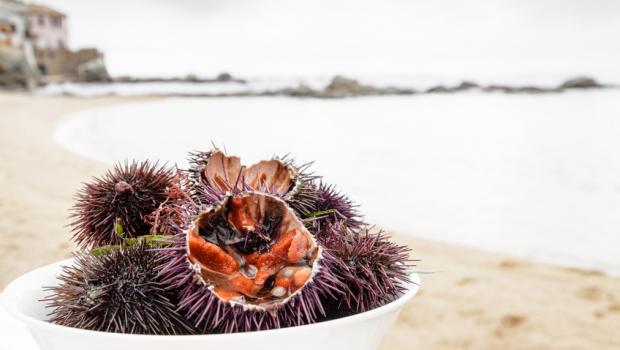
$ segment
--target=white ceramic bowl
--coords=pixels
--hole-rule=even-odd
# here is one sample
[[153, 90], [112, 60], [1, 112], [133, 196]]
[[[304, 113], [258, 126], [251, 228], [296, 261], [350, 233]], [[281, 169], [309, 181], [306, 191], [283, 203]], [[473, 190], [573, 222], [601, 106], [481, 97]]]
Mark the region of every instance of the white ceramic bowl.
[[417, 275], [412, 276], [413, 283], [408, 288], [407, 292], [395, 301], [371, 311], [339, 319], [304, 326], [256, 332], [214, 335], [166, 336], [134, 335], [100, 332], [84, 330], [56, 325], [46, 321], [47, 312], [44, 303], [40, 301], [46, 294], [41, 287], [57, 284], [56, 276], [60, 273], [61, 266], [72, 264], [70, 259], [43, 267], [23, 275], [8, 285], [2, 294], [2, 303], [10, 314], [25, 324], [43, 350], [135, 350], [144, 349], [155, 350], [208, 349], [233, 350], [273, 350], [284, 349], [307, 350], [341, 350], [346, 349], [367, 350], [376, 349], [396, 318], [400, 310], [418, 291], [419, 279]]

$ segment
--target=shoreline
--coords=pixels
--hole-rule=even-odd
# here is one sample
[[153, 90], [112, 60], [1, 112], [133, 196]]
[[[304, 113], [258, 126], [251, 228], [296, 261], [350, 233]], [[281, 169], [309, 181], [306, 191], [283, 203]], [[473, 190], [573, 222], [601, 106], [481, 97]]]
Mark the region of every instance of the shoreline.
[[[394, 234], [395, 239], [412, 247], [412, 258], [421, 260], [416, 268], [437, 271], [433, 274], [422, 275], [423, 285], [419, 295], [405, 307], [397, 323], [384, 341], [381, 349], [540, 349], [544, 348], [567, 349], [612, 349], [620, 347], [620, 337], [616, 333], [620, 325], [620, 279], [599, 272], [557, 266], [461, 246]], [[0, 243], [0, 289], [17, 276], [36, 267], [68, 257], [74, 248], [66, 224], [67, 211], [72, 204], [72, 197], [82, 182], [107, 170], [107, 165], [69, 152], [54, 142], [54, 127], [62, 117], [85, 109], [141, 101], [156, 101], [162, 98], [144, 97], [103, 97], [89, 98], [32, 96], [25, 94], [0, 92], [0, 160], [4, 166], [0, 169], [0, 181], [5, 189], [0, 196], [0, 231], [3, 238]]]
[[[162, 79], [119, 79], [106, 82], [62, 82], [35, 89], [38, 93], [51, 96], [60, 95], [82, 97], [107, 96], [175, 97], [179, 98], [190, 97], [215, 98], [248, 97], [278, 97], [328, 99], [335, 99], [380, 96], [413, 96], [470, 92], [514, 94], [555, 94], [577, 90], [618, 89], [618, 84], [601, 83], [590, 76], [578, 76], [564, 80], [558, 83], [549, 84], [531, 83], [527, 84], [507, 83], [484, 83], [468, 80], [463, 80], [454, 84], [436, 83], [423, 87], [410, 84], [385, 84], [365, 82], [345, 76], [337, 75], [321, 84], [310, 84], [302, 80], [291, 80], [278, 86], [260, 85], [259, 81], [231, 78], [227, 80], [213, 79], [184, 79], [180, 78]], [[207, 88], [219, 84], [219, 88], [211, 91]], [[202, 90], [195, 88], [202, 85]], [[162, 88], [168, 85], [168, 90]], [[142, 84], [142, 90], [138, 88]]]

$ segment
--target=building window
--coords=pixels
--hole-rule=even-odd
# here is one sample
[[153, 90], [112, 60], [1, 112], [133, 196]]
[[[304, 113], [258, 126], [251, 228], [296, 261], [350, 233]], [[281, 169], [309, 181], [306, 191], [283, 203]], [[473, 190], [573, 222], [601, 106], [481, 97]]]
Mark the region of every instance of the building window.
[[43, 75], [47, 75], [47, 70], [46, 66], [42, 64], [38, 64], [38, 68], [41, 74]]
[[45, 20], [44, 16], [40, 15], [38, 17], [38, 23], [41, 27], [42, 26], [45, 24]]
[[62, 27], [62, 18], [60, 17], [52, 17], [52, 24], [54, 27], [58, 27], [58, 28]]

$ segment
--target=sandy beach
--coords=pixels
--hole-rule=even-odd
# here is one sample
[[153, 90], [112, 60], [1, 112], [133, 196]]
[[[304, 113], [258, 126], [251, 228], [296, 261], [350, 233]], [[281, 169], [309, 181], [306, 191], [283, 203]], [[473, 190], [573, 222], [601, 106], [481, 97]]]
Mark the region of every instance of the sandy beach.
[[[394, 232], [395, 238], [413, 247], [413, 258], [420, 259], [419, 268], [436, 272], [422, 276], [423, 286], [419, 295], [406, 307], [397, 324], [385, 340], [381, 349], [620, 349], [620, 279], [599, 272], [565, 268], [412, 237]], [[107, 165], [70, 153], [53, 142], [53, 127], [63, 115], [89, 108], [136, 101], [140, 98], [107, 97], [87, 99], [69, 97], [39, 97], [21, 94], [0, 93], [0, 222], [0, 289], [17, 276], [36, 267], [68, 257], [73, 248], [67, 227], [67, 213], [72, 204], [72, 197], [82, 182], [105, 171]]]

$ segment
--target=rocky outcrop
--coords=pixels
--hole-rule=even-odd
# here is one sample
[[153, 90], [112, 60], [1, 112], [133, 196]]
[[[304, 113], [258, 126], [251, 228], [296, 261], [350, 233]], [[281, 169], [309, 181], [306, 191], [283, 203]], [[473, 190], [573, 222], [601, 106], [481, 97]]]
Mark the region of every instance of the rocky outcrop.
[[0, 86], [7, 88], [23, 88], [32, 89], [38, 82], [38, 73], [31, 65], [24, 51], [15, 47], [0, 45]]
[[510, 94], [517, 94], [522, 93], [529, 94], [552, 93], [561, 92], [562, 89], [555, 87], [551, 87], [525, 86], [518, 86], [500, 85], [496, 85], [493, 84], [481, 87], [481, 90], [485, 92], [496, 92]]
[[[535, 94], [558, 93], [571, 89], [610, 88], [619, 88], [614, 85], [602, 85], [592, 78], [581, 77], [568, 80], [556, 86], [516, 85], [509, 85], [495, 84], [483, 85], [470, 81], [463, 81], [455, 85], [437, 85], [420, 92], [410, 88], [390, 86], [375, 86], [361, 83], [354, 79], [338, 75], [330, 80], [324, 88], [314, 88], [301, 82], [296, 86], [277, 89], [256, 91], [248, 87], [235, 92], [197, 93], [170, 93], [165, 96], [186, 97], [260, 97], [279, 96], [303, 98], [320, 98], [325, 99], [370, 96], [399, 95], [455, 93], [468, 91], [472, 90], [487, 93], [520, 94]], [[203, 83], [231, 83], [246, 84], [245, 80], [235, 78], [227, 73], [222, 73], [215, 78], [209, 79], [202, 79], [194, 75], [189, 75], [183, 78], [173, 78], [163, 79], [159, 78], [141, 79], [126, 77], [113, 79], [114, 82], [130, 83], [153, 82], [180, 82]], [[78, 74], [81, 81], [106, 81], [108, 76], [104, 66], [95, 64], [81, 67]]]
[[176, 82], [199, 83], [235, 83], [244, 84], [248, 82], [243, 79], [237, 78], [226, 72], [218, 74], [215, 78], [202, 78], [195, 74], [189, 74], [184, 77], [180, 77], [162, 78], [158, 77], [146, 78], [141, 78], [126, 76], [114, 77], [111, 81], [121, 83], [150, 83], [159, 82], [163, 83]]
[[468, 81], [462, 81], [459, 85], [453, 86], [448, 86], [440, 85], [434, 86], [430, 88], [425, 91], [427, 93], [451, 93], [471, 90], [481, 88], [478, 84]]
[[567, 89], [578, 89], [599, 88], [606, 87], [592, 78], [586, 77], [579, 77], [570, 79], [557, 86], [541, 86], [527, 85], [523, 86], [513, 85], [501, 85], [497, 84], [481, 85], [472, 82], [466, 81], [461, 82], [459, 85], [453, 86], [440, 85], [434, 86], [426, 90], [425, 93], [431, 94], [436, 93], [452, 93], [478, 89], [484, 92], [514, 94], [521, 94], [519, 93], [530, 94], [555, 93], [561, 92]]
[[347, 78], [343, 76], [337, 75], [331, 81], [325, 88], [323, 91], [326, 95], [334, 97], [342, 97], [359, 96], [375, 94], [377, 93], [377, 88], [370, 86], [361, 84], [356, 80]]
[[[363, 84], [356, 80], [342, 76], [336, 75], [324, 89], [316, 90], [304, 84], [301, 84], [295, 88], [287, 88], [275, 91], [266, 91], [256, 94], [250, 93], [251, 95], [266, 96], [283, 96], [302, 97], [325, 98], [337, 98], [386, 95], [411, 95], [417, 93], [414, 89], [395, 87], [380, 87]], [[496, 84], [482, 85], [469, 81], [463, 81], [457, 85], [452, 86], [448, 85], [437, 85], [429, 88], [422, 92], [427, 94], [452, 93], [474, 90], [492, 93], [521, 94], [531, 94], [558, 93], [570, 89], [581, 89], [607, 87], [592, 78], [586, 77], [580, 77], [568, 80], [557, 86], [542, 86], [526, 85], [522, 86], [516, 85], [500, 85]], [[239, 96], [239, 92], [234, 95]]]
[[443, 85], [436, 85], [438, 86], [434, 86], [426, 90], [425, 92], [430, 94], [437, 93], [449, 93], [456, 92], [456, 89], [452, 87], [448, 87]]
[[481, 87], [476, 83], [468, 81], [462, 81], [459, 85], [455, 87], [456, 91], [465, 91], [478, 88]]
[[414, 94], [416, 90], [410, 89], [406, 89], [395, 87], [378, 87], [362, 84], [359, 81], [342, 76], [337, 75], [322, 89], [314, 89], [305, 84], [301, 83], [296, 88], [286, 88], [275, 91], [270, 91], [259, 94], [262, 96], [283, 96], [302, 97], [325, 98], [340, 98], [366, 96], [383, 95], [407, 95]]
[[106, 67], [102, 59], [95, 59], [80, 64], [76, 67], [77, 79], [78, 81], [89, 82], [107, 82], [112, 81]]
[[576, 77], [568, 80], [561, 84], [559, 88], [566, 89], [577, 89], [599, 88], [604, 87], [594, 79], [590, 77], [581, 76], [583, 77]]
[[222, 72], [217, 76], [215, 80], [219, 82], [230, 82], [234, 80], [233, 76], [229, 73], [225, 72]]

